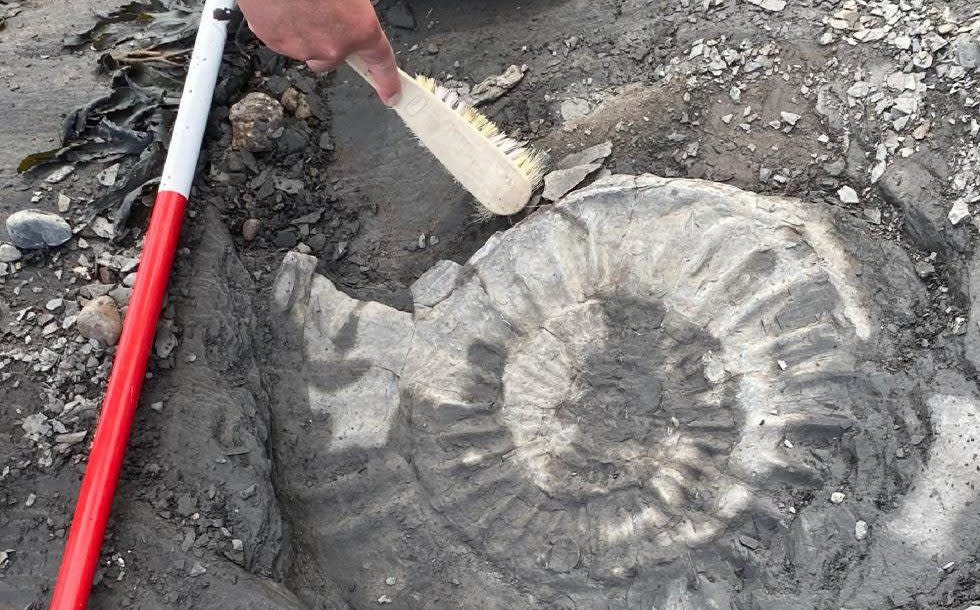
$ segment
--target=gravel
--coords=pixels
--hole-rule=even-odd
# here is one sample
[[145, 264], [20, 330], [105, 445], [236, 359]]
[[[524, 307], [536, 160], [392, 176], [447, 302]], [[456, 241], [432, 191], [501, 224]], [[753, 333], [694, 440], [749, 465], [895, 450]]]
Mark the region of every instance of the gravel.
[[953, 205], [949, 211], [947, 217], [950, 223], [955, 226], [965, 219], [970, 217], [970, 213], [968, 205], [965, 200], [959, 199]]
[[787, 4], [785, 0], [746, 0], [750, 3], [760, 7], [769, 12], [779, 12], [783, 10]]
[[855, 523], [854, 533], [855, 539], [859, 541], [864, 540], [867, 536], [869, 532], [869, 526], [864, 520], [860, 520]]

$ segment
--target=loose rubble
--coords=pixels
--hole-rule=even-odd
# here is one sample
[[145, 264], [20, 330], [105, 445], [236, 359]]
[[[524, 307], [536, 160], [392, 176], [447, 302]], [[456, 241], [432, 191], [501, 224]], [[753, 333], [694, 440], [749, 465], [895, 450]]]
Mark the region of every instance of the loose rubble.
[[11, 263], [20, 260], [22, 256], [21, 252], [16, 247], [11, 244], [5, 243], [0, 243], [0, 263]]
[[857, 204], [860, 200], [856, 191], [851, 187], [845, 185], [837, 191], [838, 196], [841, 202], [845, 204]]
[[955, 226], [965, 219], [970, 217], [970, 211], [966, 201], [961, 199], [954, 202], [954, 203], [948, 214], [948, 219], [951, 225]]
[[750, 3], [760, 7], [769, 12], [778, 12], [783, 10], [786, 5], [786, 0], [746, 0]]
[[855, 539], [859, 541], [864, 540], [867, 536], [869, 532], [869, 527], [867, 523], [862, 520], [858, 520], [855, 524], [854, 531], [854, 535]]

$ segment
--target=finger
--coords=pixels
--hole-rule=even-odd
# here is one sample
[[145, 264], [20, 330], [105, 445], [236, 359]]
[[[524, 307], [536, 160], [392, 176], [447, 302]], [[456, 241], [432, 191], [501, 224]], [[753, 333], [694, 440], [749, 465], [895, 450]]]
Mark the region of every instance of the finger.
[[390, 106], [397, 103], [397, 97], [401, 91], [401, 86], [395, 58], [391, 45], [379, 27], [376, 42], [366, 48], [358, 50], [357, 54], [365, 63], [373, 79], [375, 89], [383, 102]]
[[336, 69], [338, 63], [322, 60], [311, 60], [306, 62], [308, 67], [314, 72], [321, 73], [330, 72]]

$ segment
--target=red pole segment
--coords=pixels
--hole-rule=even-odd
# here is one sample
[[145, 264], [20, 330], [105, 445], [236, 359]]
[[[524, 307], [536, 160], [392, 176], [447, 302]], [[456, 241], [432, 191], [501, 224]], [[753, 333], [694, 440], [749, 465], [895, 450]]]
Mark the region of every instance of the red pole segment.
[[102, 411], [95, 435], [51, 605], [51, 610], [80, 610], [85, 609], [100, 555], [102, 543], [126, 449], [146, 369], [174, 258], [187, 199], [177, 192], [159, 192], [155, 201], [138, 271], [103, 404]]
[[142, 255], [94, 437], [74, 516], [50, 606], [50, 610], [83, 610], [87, 605], [141, 389], [179, 238], [180, 231], [226, 39], [228, 11], [234, 7], [234, 0], [205, 0], [199, 27], [158, 192], [144, 243]]

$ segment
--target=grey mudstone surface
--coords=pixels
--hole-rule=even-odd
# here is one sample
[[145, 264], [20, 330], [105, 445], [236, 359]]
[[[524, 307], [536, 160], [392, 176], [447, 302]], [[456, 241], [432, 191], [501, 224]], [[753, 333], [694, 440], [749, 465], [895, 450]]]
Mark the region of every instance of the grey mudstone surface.
[[407, 4], [403, 1], [399, 1], [393, 3], [383, 14], [383, 18], [384, 22], [393, 27], [410, 30], [415, 29], [416, 25], [415, 18]]
[[[91, 608], [204, 608], [220, 610], [298, 610], [319, 606], [302, 602], [282, 581], [291, 556], [287, 530], [272, 481], [273, 464], [267, 448], [271, 432], [266, 394], [262, 386], [255, 356], [258, 339], [254, 283], [238, 258], [231, 238], [216, 210], [205, 207], [183, 237], [191, 253], [177, 271], [187, 298], [176, 307], [183, 333], [172, 370], [157, 371], [143, 398], [140, 420], [134, 425], [134, 446], [153, 440], [155, 452], [143, 454], [162, 465], [162, 472], [151, 478], [125, 481], [118, 494], [131, 500], [115, 507], [113, 537], [119, 548], [131, 549], [127, 554], [128, 577], [144, 584], [138, 587], [96, 587]], [[320, 607], [341, 609], [346, 607], [322, 590]], [[196, 448], [189, 458], [175, 462], [167, 457], [187, 452], [189, 447]], [[192, 543], [210, 539], [212, 544], [183, 546], [189, 532]], [[157, 401], [164, 403], [160, 412], [142, 408]], [[242, 540], [237, 551], [231, 538]], [[229, 528], [231, 536], [223, 535], [221, 527]]]
[[[442, 262], [415, 282], [413, 314], [349, 298], [316, 272], [316, 258], [287, 254], [274, 286], [278, 336], [295, 346], [293, 359], [282, 364], [280, 419], [307, 426], [306, 443], [280, 451], [283, 472], [304, 472], [280, 483], [296, 528], [306, 542], [305, 557], [339, 581], [366, 583], [344, 597], [353, 607], [372, 607], [383, 594], [408, 607], [478, 594], [483, 608], [738, 608], [767, 609], [845, 607], [860, 593], [861, 608], [887, 608], [889, 590], [930, 585], [935, 562], [917, 551], [878, 545], [887, 540], [946, 547], [955, 558], [980, 540], [977, 526], [962, 526], [966, 511], [928, 522], [911, 517], [940, 501], [925, 490], [940, 487], [961, 507], [973, 491], [957, 487], [972, 438], [956, 432], [974, 416], [963, 387], [927, 401], [909, 378], [882, 365], [894, 348], [885, 321], [895, 303], [916, 305], [922, 288], [907, 257], [857, 241], [821, 208], [696, 180], [612, 175], [493, 237], [463, 265]], [[867, 553], [870, 547], [909, 564], [892, 578]], [[861, 541], [855, 535], [858, 520], [869, 526]], [[394, 590], [383, 583], [393, 575], [402, 586]]]
[[980, 248], [975, 253], [969, 271], [969, 297], [971, 302], [967, 330], [964, 341], [965, 355], [976, 371], [980, 374]]
[[39, 210], [21, 210], [10, 215], [6, 221], [7, 232], [14, 246], [24, 249], [34, 249], [58, 246], [68, 241], [72, 235], [71, 226], [59, 215]]
[[969, 239], [969, 230], [964, 226], [954, 226], [949, 223], [948, 214], [953, 200], [944, 193], [944, 179], [932, 158], [927, 155], [918, 155], [903, 159], [896, 159], [884, 173], [879, 183], [882, 195], [889, 202], [903, 210], [905, 231], [919, 248], [928, 252], [933, 251], [945, 256], [965, 249]]
[[980, 469], [977, 462], [977, 446], [980, 441], [980, 403], [975, 394], [975, 389], [960, 381], [957, 395], [937, 394], [929, 398], [928, 404], [934, 441], [929, 450], [927, 465], [896, 510], [875, 527], [868, 559], [852, 572], [845, 590], [843, 610], [856, 610], [877, 606], [886, 598], [894, 604], [911, 604], [916, 593], [936, 587], [946, 571], [960, 564], [969, 570], [976, 557], [977, 543], [978, 491], [980, 487]]

